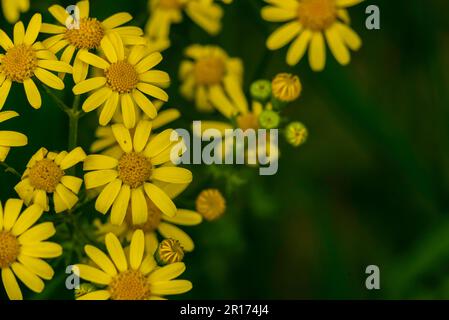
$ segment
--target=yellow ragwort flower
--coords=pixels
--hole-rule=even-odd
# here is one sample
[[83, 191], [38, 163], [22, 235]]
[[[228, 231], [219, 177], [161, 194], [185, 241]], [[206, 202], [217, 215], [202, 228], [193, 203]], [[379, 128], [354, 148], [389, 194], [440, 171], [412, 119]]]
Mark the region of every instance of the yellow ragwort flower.
[[80, 54], [84, 52], [100, 49], [101, 40], [112, 32], [119, 34], [122, 41], [127, 45], [145, 44], [146, 40], [142, 38], [143, 32], [141, 28], [133, 26], [122, 26], [133, 19], [129, 13], [123, 12], [117, 13], [102, 21], [89, 16], [90, 6], [89, 1], [80, 1], [76, 5], [79, 9], [79, 25], [73, 27], [74, 20], [62, 6], [58, 5], [53, 5], [48, 9], [52, 16], [58, 21], [60, 25], [56, 25], [43, 23], [40, 32], [54, 35], [43, 41], [44, 45], [55, 54], [64, 49], [60, 60], [71, 63], [73, 56], [76, 54], [73, 64], [73, 78], [76, 84], [85, 80], [88, 74], [88, 65], [80, 59]]
[[262, 17], [266, 20], [272, 22], [286, 22], [286, 24], [279, 28], [268, 37], [267, 42], [267, 47], [271, 50], [276, 50], [284, 46], [293, 41], [289, 48], [286, 60], [289, 65], [296, 65], [302, 58], [308, 48], [310, 65], [313, 71], [320, 71], [324, 69], [326, 58], [326, 52], [325, 43], [326, 41], [333, 55], [340, 64], [347, 65], [350, 61], [350, 53], [348, 48], [354, 51], [358, 50], [361, 45], [361, 41], [358, 35], [348, 26], [349, 22], [349, 15], [346, 8], [360, 3], [364, 0], [264, 0], [270, 5], [262, 8]]
[[21, 13], [25, 13], [29, 10], [30, 4], [29, 0], [1, 0], [1, 3], [3, 11], [4, 16], [7, 21], [12, 24], [18, 21]]
[[111, 222], [115, 225], [122, 225], [129, 207], [131, 205], [132, 222], [137, 225], [145, 223], [148, 219], [148, 199], [167, 216], [176, 216], [176, 207], [166, 192], [156, 185], [155, 181], [178, 184], [191, 183], [193, 174], [187, 169], [165, 165], [170, 163], [172, 148], [179, 145], [180, 141], [170, 141], [173, 130], [168, 129], [150, 138], [151, 122], [142, 120], [137, 124], [132, 136], [130, 131], [122, 124], [113, 124], [112, 129], [113, 133], [122, 150], [122, 154], [118, 158], [104, 155], [89, 155], [84, 162], [84, 171], [90, 171], [84, 175], [86, 188], [91, 189], [99, 187], [103, 188], [96, 201], [95, 209], [105, 215], [111, 207]]
[[0, 265], [2, 282], [8, 296], [12, 300], [19, 300], [23, 299], [22, 293], [18, 283], [16, 277], [31, 290], [37, 293], [42, 292], [45, 286], [43, 280], [49, 280], [53, 278], [54, 272], [51, 266], [42, 259], [59, 257], [62, 253], [62, 247], [58, 244], [46, 241], [46, 240], [54, 235], [56, 231], [52, 222], [46, 222], [35, 225], [43, 213], [42, 207], [38, 205], [32, 205], [22, 212], [23, 201], [18, 199], [10, 199], [6, 201], [4, 209], [0, 201]]
[[182, 62], [180, 66], [179, 76], [182, 83], [180, 90], [182, 95], [187, 99], [195, 101], [195, 106], [201, 111], [212, 111], [214, 107], [220, 107], [223, 101], [229, 99], [242, 109], [247, 107], [242, 88], [243, 68], [242, 61], [237, 58], [230, 58], [222, 48], [215, 46], [192, 45], [186, 49], [185, 54], [188, 60]]
[[[176, 215], [171, 217], [163, 213], [151, 200], [147, 198], [147, 205], [148, 219], [144, 224], [134, 225], [132, 219], [132, 215], [131, 208], [128, 208], [124, 222], [120, 227], [113, 225], [109, 222], [103, 224], [99, 221], [94, 221], [97, 228], [97, 235], [103, 236], [111, 231], [121, 239], [130, 241], [132, 234], [136, 229], [140, 229], [144, 231], [147, 246], [153, 248], [153, 244], [158, 242], [156, 232], [161, 235], [164, 239], [174, 239], [179, 241], [184, 251], [189, 252], [193, 251], [195, 246], [191, 237], [178, 226], [194, 226], [202, 223], [202, 216], [198, 213], [191, 210], [177, 208]], [[186, 189], [189, 184], [169, 184], [158, 181], [153, 182], [166, 193], [170, 199], [173, 199]]]
[[298, 76], [286, 73], [281, 73], [277, 75], [272, 81], [272, 85], [271, 85], [273, 97], [283, 102], [291, 102], [297, 99], [300, 95], [302, 90], [302, 86], [300, 80]]
[[[114, 157], [118, 157], [123, 153], [114, 136], [111, 125], [106, 126], [99, 126], [95, 132], [96, 140], [92, 144], [90, 150], [93, 153], [100, 153]], [[163, 104], [161, 101], [155, 100], [154, 104], [158, 112], [157, 116], [152, 120], [148, 119], [147, 115], [143, 115], [136, 109], [136, 120], [137, 124], [141, 120], [147, 120], [152, 122], [152, 132], [174, 121], [180, 117], [180, 112], [176, 109], [172, 108], [161, 111], [159, 111]], [[112, 119], [112, 123], [124, 123], [121, 115], [116, 113]]]
[[226, 208], [226, 200], [218, 189], [204, 189], [198, 196], [196, 200], [196, 209], [206, 220], [211, 221], [215, 220], [222, 216], [225, 212]]
[[[5, 161], [6, 158], [9, 152], [11, 147], [15, 147], [24, 146], [28, 143], [28, 139], [24, 134], [13, 131], [0, 131], [0, 162]], [[15, 117], [19, 116], [19, 114], [13, 111], [5, 111], [0, 113], [0, 123], [1, 123]]]
[[[148, 0], [148, 7], [150, 16], [145, 29], [147, 35], [150, 39], [155, 40], [164, 39], [168, 40], [172, 23], [173, 24], [177, 24], [183, 21], [183, 11], [197, 24], [207, 32], [212, 35], [215, 35], [219, 33], [221, 29], [221, 19], [223, 15], [223, 11], [221, 7], [212, 0]], [[226, 3], [230, 3], [230, 0], [222, 0]]]
[[173, 280], [185, 272], [185, 264], [181, 262], [174, 263], [163, 267], [158, 267], [156, 262], [151, 254], [145, 255], [145, 246], [144, 235], [141, 230], [136, 230], [133, 234], [129, 250], [124, 250], [119, 240], [114, 234], [110, 233], [106, 235], [105, 240], [106, 247], [108, 254], [93, 246], [89, 245], [85, 246], [85, 252], [97, 267], [84, 264], [77, 264], [79, 276], [83, 279], [103, 287], [99, 290], [82, 295], [78, 300], [160, 300], [164, 295], [181, 294], [191, 290], [192, 286], [191, 282], [187, 280]]
[[0, 46], [5, 50], [5, 54], [0, 54], [0, 110], [4, 106], [13, 82], [22, 83], [24, 87], [27, 98], [31, 106], [35, 108], [40, 108], [42, 103], [41, 96], [37, 87], [32, 78], [35, 77], [48, 86], [61, 91], [64, 87], [64, 82], [59, 78], [47, 70], [53, 71], [71, 73], [73, 68], [68, 64], [57, 60], [56, 56], [44, 47], [42, 43], [36, 42], [41, 26], [41, 14], [35, 14], [31, 19], [26, 31], [24, 25], [21, 21], [17, 22], [14, 27], [14, 43], [4, 31], [0, 29]]
[[99, 120], [100, 125], [104, 126], [109, 123], [120, 105], [124, 124], [128, 128], [134, 128], [136, 124], [136, 105], [151, 119], [156, 117], [157, 111], [151, 100], [145, 96], [148, 95], [165, 102], [168, 100], [168, 95], [160, 86], [170, 82], [168, 74], [162, 71], [152, 69], [161, 62], [162, 56], [159, 52], [147, 53], [148, 49], [144, 46], [133, 46], [128, 56], [125, 56], [125, 47], [117, 33], [112, 33], [101, 40], [101, 47], [107, 59], [85, 51], [78, 56], [81, 60], [103, 71], [103, 75], [87, 79], [74, 86], [73, 91], [76, 95], [94, 91], [85, 101], [82, 107], [85, 112], [90, 112], [103, 105]]
[[79, 146], [70, 152], [63, 151], [59, 153], [49, 152], [45, 148], [41, 148], [30, 160], [20, 182], [14, 188], [22, 200], [28, 205], [35, 203], [41, 205], [45, 211], [49, 211], [49, 202], [48, 195], [53, 194], [54, 212], [59, 213], [71, 209], [77, 203], [78, 199], [77, 195], [83, 182], [82, 179], [65, 174], [65, 170], [69, 169], [85, 159], [86, 155]]

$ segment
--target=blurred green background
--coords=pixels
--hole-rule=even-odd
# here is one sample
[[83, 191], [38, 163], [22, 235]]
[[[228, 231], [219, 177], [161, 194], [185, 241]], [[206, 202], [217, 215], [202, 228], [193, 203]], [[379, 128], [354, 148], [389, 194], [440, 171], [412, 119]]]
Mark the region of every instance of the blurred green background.
[[[205, 187], [218, 187], [225, 193], [229, 208], [221, 220], [185, 229], [195, 241], [197, 249], [186, 257], [187, 271], [183, 276], [191, 280], [195, 286], [191, 292], [176, 298], [263, 298], [283, 299], [412, 298], [449, 298], [449, 125], [449, 52], [448, 3], [444, 1], [367, 1], [351, 9], [352, 27], [362, 36], [363, 46], [347, 67], [340, 67], [329, 54], [325, 71], [321, 73], [311, 72], [306, 59], [292, 69], [285, 64], [286, 49], [270, 52], [265, 49], [265, 39], [278, 25], [265, 22], [260, 18], [261, 0], [235, 0], [231, 6], [224, 6], [223, 31], [218, 37], [211, 37], [187, 19], [172, 29], [172, 47], [165, 52], [161, 69], [169, 72], [173, 80], [168, 106], [177, 106], [184, 116], [173, 127], [190, 127], [191, 121], [204, 118], [178, 92], [177, 70], [186, 46], [193, 43], [221, 45], [232, 57], [242, 57], [245, 68], [245, 91], [254, 80], [273, 77], [279, 71], [299, 74], [303, 85], [303, 95], [286, 111], [291, 120], [300, 120], [309, 128], [309, 141], [297, 150], [283, 143], [278, 175], [260, 178], [255, 170], [239, 167], [189, 167], [194, 173], [194, 182], [178, 201], [179, 206], [193, 208], [196, 195]], [[43, 92], [44, 106], [37, 111], [28, 106], [21, 86], [14, 85], [4, 109], [15, 109], [23, 116], [2, 126], [27, 133], [30, 142], [27, 147], [13, 149], [6, 161], [21, 172], [31, 155], [41, 146], [56, 150], [67, 149], [67, 118]], [[91, 15], [103, 19], [118, 11], [128, 11], [135, 17], [134, 24], [144, 27], [147, 17], [146, 0], [91, 0]], [[64, 269], [60, 263], [54, 280], [42, 295], [35, 296], [25, 289], [25, 297], [44, 298], [67, 298], [72, 295], [64, 287]], [[88, 151], [96, 125], [95, 114], [82, 118], [80, 125], [80, 145]], [[365, 268], [372, 264], [380, 267], [382, 289], [370, 291], [365, 288]], [[371, 4], [379, 5], [381, 12], [381, 30], [367, 30], [365, 8]], [[18, 181], [16, 177], [0, 171], [0, 200], [15, 196], [12, 186]], [[45, 22], [54, 22], [46, 10], [55, 1], [31, 0], [32, 10], [21, 17], [26, 23], [34, 12], [42, 12]], [[62, 97], [69, 102], [73, 98], [67, 76], [67, 87]], [[12, 27], [2, 19], [0, 25], [8, 34], [12, 34]], [[98, 215], [90, 206], [83, 214], [94, 217]], [[69, 1], [58, 1], [64, 6], [75, 3]]]

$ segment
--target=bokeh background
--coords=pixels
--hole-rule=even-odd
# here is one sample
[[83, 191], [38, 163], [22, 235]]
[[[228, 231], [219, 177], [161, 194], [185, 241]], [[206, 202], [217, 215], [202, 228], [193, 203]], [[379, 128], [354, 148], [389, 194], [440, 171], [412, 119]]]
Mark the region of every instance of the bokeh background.
[[[367, 1], [351, 9], [352, 26], [363, 38], [363, 46], [347, 67], [340, 67], [328, 53], [326, 71], [313, 74], [305, 60], [292, 69], [284, 62], [286, 49], [273, 52], [265, 50], [265, 38], [277, 26], [260, 19], [261, 0], [234, 0], [233, 4], [225, 7], [222, 34], [212, 38], [188, 19], [172, 28], [172, 48], [165, 52], [161, 69], [169, 72], [173, 80], [168, 105], [178, 107], [184, 116], [172, 126], [190, 128], [191, 121], [205, 118], [196, 112], [193, 105], [179, 97], [177, 71], [186, 46], [193, 43], [217, 44], [225, 48], [231, 56], [243, 58], [245, 68], [245, 91], [254, 80], [273, 77], [278, 71], [299, 74], [303, 85], [302, 97], [287, 109], [289, 119], [302, 121], [309, 128], [309, 141], [298, 149], [283, 143], [278, 175], [270, 177], [257, 176], [257, 171], [239, 167], [189, 167], [194, 173], [194, 182], [178, 201], [179, 206], [193, 208], [196, 195], [205, 187], [218, 187], [226, 194], [228, 210], [221, 220], [185, 229], [196, 242], [196, 250], [185, 258], [188, 269], [184, 276], [193, 282], [194, 290], [177, 298], [222, 299], [246, 298], [259, 299], [436, 298], [449, 298], [449, 77], [449, 32], [447, 16], [449, 3], [442, 1]], [[4, 125], [27, 134], [31, 143], [26, 147], [13, 149], [6, 161], [21, 172], [30, 157], [41, 145], [53, 150], [67, 149], [67, 118], [43, 92], [43, 107], [38, 112], [28, 106], [21, 87], [14, 86], [4, 109], [16, 109], [22, 116]], [[129, 11], [135, 18], [132, 24], [143, 27], [147, 18], [147, 0], [91, 0], [91, 15], [103, 19], [118, 11]], [[64, 288], [65, 264], [57, 262], [56, 275], [43, 294], [36, 296], [25, 290], [25, 298], [69, 298], [73, 295]], [[70, 1], [31, 0], [32, 10], [21, 17], [26, 23], [34, 12], [42, 13], [46, 22], [53, 21], [46, 8], [56, 2], [65, 6], [75, 3]], [[80, 145], [88, 151], [96, 125], [95, 114], [83, 118], [80, 125]], [[365, 268], [372, 264], [379, 266], [381, 274], [381, 289], [370, 291], [365, 288]], [[381, 30], [367, 30], [365, 8], [371, 4], [379, 5], [381, 12]], [[15, 196], [12, 187], [18, 180], [12, 175], [0, 171], [0, 200]], [[73, 97], [69, 80], [62, 96], [69, 103]], [[11, 35], [12, 29], [1, 16], [0, 27]], [[91, 206], [83, 214], [94, 217], [98, 215]]]

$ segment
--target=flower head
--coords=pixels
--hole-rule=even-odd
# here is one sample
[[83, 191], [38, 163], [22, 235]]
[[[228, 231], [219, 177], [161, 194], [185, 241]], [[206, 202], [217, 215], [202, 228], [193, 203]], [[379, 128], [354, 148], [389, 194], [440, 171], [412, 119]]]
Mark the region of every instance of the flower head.
[[30, 5], [29, 0], [1, 0], [1, 3], [5, 19], [10, 23], [14, 23], [18, 21], [20, 17], [20, 14], [28, 11]]
[[[5, 160], [9, 152], [11, 147], [15, 147], [24, 146], [28, 143], [28, 139], [24, 134], [13, 131], [0, 131], [0, 162]], [[10, 119], [18, 116], [18, 113], [11, 111], [0, 112], [0, 123], [4, 122]]]
[[173, 263], [182, 262], [184, 255], [184, 250], [181, 244], [178, 240], [169, 238], [170, 239], [164, 239], [159, 245], [156, 251], [155, 256], [156, 261], [161, 265], [165, 265]]
[[267, 80], [258, 80], [252, 83], [250, 89], [250, 91], [252, 98], [258, 101], [265, 102], [271, 97], [272, 91], [271, 86], [271, 82]]
[[292, 122], [286, 127], [285, 131], [285, 135], [287, 142], [293, 146], [297, 147], [303, 144], [307, 141], [308, 133], [308, 131], [306, 127], [300, 122]]
[[302, 86], [298, 76], [286, 73], [281, 73], [276, 75], [272, 82], [272, 93], [274, 98], [282, 102], [291, 102], [297, 99], [300, 95], [302, 90]]
[[41, 26], [41, 14], [35, 14], [31, 19], [29, 24], [25, 31], [24, 24], [20, 21], [15, 24], [14, 29], [14, 37], [13, 42], [4, 31], [0, 29], [0, 46], [5, 50], [5, 54], [0, 54], [0, 110], [4, 106], [13, 82], [19, 83], [23, 84], [27, 98], [31, 106], [37, 109], [41, 107], [42, 102], [40, 93], [33, 79], [35, 77], [46, 85], [61, 91], [64, 87], [62, 80], [49, 71], [72, 73], [72, 68], [68, 63], [57, 60], [56, 56], [52, 53], [40, 42], [35, 42], [38, 36]]
[[123, 12], [117, 13], [102, 21], [89, 15], [90, 7], [89, 1], [80, 1], [76, 5], [79, 10], [80, 20], [78, 24], [61, 5], [52, 5], [49, 9], [50, 14], [60, 23], [58, 25], [42, 23], [41, 33], [53, 34], [43, 42], [54, 54], [64, 49], [60, 60], [70, 63], [76, 54], [73, 64], [73, 78], [76, 84], [86, 79], [88, 72], [88, 64], [81, 60], [79, 54], [101, 48], [101, 40], [112, 32], [117, 33], [120, 37], [122, 42], [128, 45], [145, 44], [146, 40], [142, 38], [143, 32], [140, 28], [133, 26], [122, 26], [133, 19], [129, 13]]
[[211, 221], [215, 220], [222, 216], [226, 209], [226, 200], [218, 189], [204, 189], [198, 196], [196, 200], [196, 209], [206, 220]]
[[122, 150], [121, 155], [117, 157], [102, 155], [89, 155], [84, 162], [84, 171], [90, 171], [84, 175], [87, 190], [102, 187], [102, 191], [99, 195], [95, 204], [96, 210], [104, 214], [112, 207], [111, 214], [111, 222], [116, 225], [122, 225], [130, 204], [133, 224], [144, 224], [148, 219], [148, 198], [162, 213], [173, 217], [176, 213], [176, 207], [168, 195], [161, 188], [156, 185], [154, 181], [179, 184], [190, 183], [193, 175], [187, 169], [170, 166], [172, 148], [179, 145], [180, 141], [171, 141], [173, 130], [168, 129], [150, 138], [151, 122], [142, 120], [137, 124], [132, 136], [130, 131], [122, 124], [113, 124], [112, 129], [113, 133]]
[[133, 46], [128, 56], [125, 56], [125, 47], [117, 33], [112, 33], [101, 40], [101, 47], [106, 57], [106, 59], [85, 51], [78, 56], [81, 60], [103, 71], [103, 75], [85, 80], [74, 86], [73, 92], [78, 95], [95, 90], [83, 104], [83, 111], [89, 112], [103, 105], [99, 120], [100, 125], [106, 126], [114, 115], [118, 106], [120, 105], [124, 123], [127, 128], [134, 128], [136, 123], [136, 104], [151, 120], [156, 117], [157, 111], [154, 105], [146, 95], [150, 96], [165, 102], [169, 99], [166, 92], [160, 88], [161, 84], [165, 84], [170, 81], [167, 72], [152, 70], [163, 59], [159, 52], [148, 53], [148, 49], [144, 46]]
[[45, 211], [49, 211], [49, 202], [48, 195], [53, 195], [54, 210], [57, 213], [69, 210], [77, 203], [78, 199], [77, 195], [83, 182], [82, 179], [72, 176], [66, 174], [65, 170], [69, 169], [85, 159], [86, 155], [79, 146], [70, 152], [63, 151], [59, 153], [51, 152], [42, 147], [30, 160], [20, 182], [14, 188], [22, 200], [28, 205], [35, 203], [41, 205]]
[[21, 300], [23, 296], [16, 277], [31, 290], [38, 293], [43, 291], [44, 287], [44, 283], [42, 279], [47, 280], [52, 279], [54, 272], [51, 266], [42, 259], [59, 257], [62, 253], [62, 247], [56, 243], [45, 241], [56, 233], [52, 222], [46, 222], [36, 225], [43, 212], [42, 207], [36, 204], [29, 207], [22, 212], [23, 201], [18, 199], [8, 199], [3, 207], [0, 201], [0, 266], [3, 285], [9, 298], [13, 300]]
[[266, 20], [272, 22], [285, 22], [287, 23], [272, 33], [267, 40], [267, 47], [271, 50], [276, 50], [284, 46], [293, 41], [287, 53], [287, 63], [292, 66], [297, 64], [301, 60], [308, 48], [309, 52], [309, 61], [311, 68], [315, 71], [320, 71], [324, 69], [326, 57], [325, 46], [325, 38], [333, 55], [340, 64], [347, 65], [350, 61], [350, 54], [348, 48], [355, 51], [359, 49], [361, 45], [361, 41], [358, 35], [348, 26], [349, 20], [349, 16], [346, 8], [358, 4], [364, 0], [284, 0], [280, 1], [276, 0], [264, 0], [270, 4], [262, 9], [262, 17]]
[[[165, 295], [184, 293], [191, 290], [192, 286], [191, 282], [186, 280], [173, 280], [185, 271], [185, 265], [181, 262], [174, 263], [163, 267], [157, 267], [157, 264], [152, 255], [149, 254], [145, 255], [145, 250], [149, 250], [145, 247], [144, 234], [141, 230], [136, 230], [133, 234], [130, 246], [128, 253], [126, 253], [117, 237], [111, 233], [107, 234], [105, 238], [105, 242], [108, 254], [93, 246], [89, 245], [85, 246], [85, 252], [97, 267], [93, 267], [89, 265], [81, 264], [76, 265], [80, 278], [94, 283], [102, 288], [79, 297], [80, 300], [146, 300], [161, 299]], [[154, 251], [155, 247], [150, 251]]]
[[182, 82], [181, 89], [181, 94], [187, 99], [195, 101], [195, 106], [201, 111], [212, 111], [214, 107], [225, 99], [235, 102], [240, 108], [246, 108], [246, 102], [241, 85], [242, 87], [243, 68], [241, 60], [236, 58], [230, 58], [224, 50], [216, 46], [210, 46], [192, 45], [186, 49], [185, 54], [189, 59], [181, 63], [180, 70], [180, 78]]

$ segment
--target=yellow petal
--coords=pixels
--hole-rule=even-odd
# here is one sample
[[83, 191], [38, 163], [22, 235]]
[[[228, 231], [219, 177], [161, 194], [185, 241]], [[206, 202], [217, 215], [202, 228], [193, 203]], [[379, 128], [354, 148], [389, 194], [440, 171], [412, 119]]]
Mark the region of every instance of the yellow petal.
[[164, 295], [179, 294], [187, 292], [191, 290], [192, 288], [192, 284], [190, 281], [184, 280], [172, 280], [170, 281], [164, 281], [153, 283], [152, 282], [150, 291], [151, 290], [152, 294], [157, 295]]
[[29, 23], [23, 40], [24, 44], [31, 45], [35, 42], [40, 31], [41, 26], [42, 22], [42, 18], [41, 14], [36, 13], [38, 14], [34, 14]]
[[36, 85], [33, 80], [31, 78], [24, 80], [23, 84], [27, 98], [30, 104], [33, 108], [38, 109], [41, 107], [42, 102], [40, 94]]
[[139, 225], [144, 224], [147, 220], [148, 216], [148, 212], [147, 203], [144, 195], [143, 188], [139, 187], [141, 188], [132, 189], [131, 196], [132, 216], [132, 220], [134, 225]]
[[54, 235], [56, 231], [52, 222], [44, 222], [33, 227], [24, 232], [23, 234], [19, 236], [19, 242], [22, 244], [29, 244], [36, 243], [41, 241], [46, 240]]
[[20, 235], [30, 228], [41, 216], [43, 212], [43, 209], [38, 205], [31, 205], [31, 206], [24, 210], [14, 225], [14, 226], [11, 231], [13, 235], [18, 236]]
[[137, 152], [141, 152], [146, 146], [151, 133], [152, 123], [149, 121], [141, 120], [143, 121], [139, 121], [135, 130], [133, 141], [134, 150]]
[[28, 269], [21, 264], [21, 263], [16, 262], [11, 265], [11, 268], [17, 277], [29, 288], [33, 291], [37, 293], [38, 293], [42, 292], [44, 288], [44, 284], [42, 280]]
[[19, 215], [23, 205], [23, 201], [18, 199], [9, 199], [6, 203], [4, 208], [3, 221], [3, 229], [6, 231], [10, 231], [13, 227]]
[[10, 300], [22, 300], [23, 298], [20, 288], [14, 275], [10, 268], [2, 268], [2, 281], [5, 288], [5, 290]]
[[133, 148], [131, 136], [129, 130], [122, 124], [113, 124], [112, 127], [113, 133], [116, 139], [123, 151], [127, 153], [132, 152]]
[[77, 274], [81, 278], [87, 281], [102, 285], [107, 285], [111, 282], [112, 278], [111, 276], [104, 272], [94, 267], [87, 265], [82, 264], [79, 264], [75, 265], [78, 270]]
[[131, 268], [135, 270], [139, 269], [141, 264], [144, 252], [144, 234], [142, 230], [136, 230], [133, 235], [131, 242], [130, 249], [130, 264]]
[[128, 266], [127, 265], [127, 261], [122, 247], [119, 240], [118, 239], [114, 234], [110, 233], [108, 233], [105, 238], [105, 243], [110, 256], [112, 259], [118, 270], [122, 272], [127, 270]]
[[115, 180], [109, 183], [103, 190], [98, 197], [95, 204], [95, 209], [101, 213], [105, 214], [107, 213], [117, 197], [121, 189], [122, 184], [122, 180], [116, 179]]
[[116, 168], [118, 164], [118, 160], [112, 157], [103, 155], [90, 155], [86, 157], [86, 158], [83, 165], [83, 170], [87, 171], [94, 170], [108, 169], [112, 169]]
[[84, 248], [86, 253], [93, 262], [97, 265], [106, 273], [111, 276], [115, 276], [117, 273], [116, 269], [112, 262], [106, 254], [102, 251], [95, 247], [90, 245], [86, 245]]
[[192, 180], [192, 173], [188, 170], [184, 168], [176, 167], [160, 167], [153, 170], [151, 178], [156, 180], [173, 183], [179, 184], [186, 183], [190, 183]]
[[67, 156], [64, 158], [60, 164], [61, 169], [64, 170], [68, 169], [74, 166], [80, 162], [84, 161], [85, 157], [86, 159], [86, 155], [85, 153], [81, 147], [76, 147], [76, 148], [69, 152]]
[[194, 243], [190, 236], [179, 228], [173, 225], [166, 223], [160, 223], [158, 230], [165, 238], [170, 238], [178, 240], [181, 244], [184, 250], [188, 252], [193, 251], [194, 249]]
[[176, 213], [176, 207], [173, 202], [167, 195], [165, 192], [158, 187], [153, 184], [149, 183], [145, 183], [144, 186], [145, 191], [147, 195], [154, 204], [165, 214], [169, 216], [174, 216]]
[[152, 272], [148, 277], [148, 281], [150, 282], [169, 281], [176, 278], [182, 274], [186, 269], [185, 263], [181, 262], [177, 262], [160, 268]]
[[86, 189], [90, 189], [102, 186], [114, 180], [118, 175], [117, 171], [115, 170], [98, 170], [100, 171], [95, 171], [84, 174], [84, 178]]
[[126, 214], [128, 207], [131, 194], [130, 186], [126, 185], [122, 185], [119, 193], [113, 204], [111, 214], [111, 223], [115, 225], [120, 225], [122, 224]]

